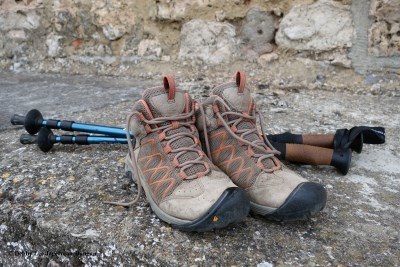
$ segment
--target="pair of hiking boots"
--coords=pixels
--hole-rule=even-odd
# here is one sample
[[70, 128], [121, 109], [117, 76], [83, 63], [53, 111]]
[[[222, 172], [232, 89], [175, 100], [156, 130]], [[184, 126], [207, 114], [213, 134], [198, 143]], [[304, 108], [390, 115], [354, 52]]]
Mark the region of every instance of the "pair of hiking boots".
[[[326, 191], [322, 185], [308, 181], [290, 170], [275, 157], [279, 152], [273, 148], [263, 134], [258, 133], [256, 121], [256, 106], [246, 83], [246, 75], [242, 72], [237, 72], [235, 81], [219, 85], [212, 90], [210, 97], [201, 103], [193, 101], [188, 93], [177, 89], [174, 78], [170, 75], [163, 78], [163, 86], [150, 88], [144, 91], [142, 98], [135, 103], [132, 114], [128, 118], [127, 134], [129, 146], [129, 153], [126, 158], [126, 172], [130, 173], [138, 186], [138, 196], [129, 205], [137, 201], [143, 188], [153, 211], [162, 220], [181, 230], [202, 232], [225, 227], [230, 224], [243, 221], [250, 211], [270, 219], [281, 221], [298, 220], [308, 218], [324, 208], [326, 201]], [[130, 139], [129, 129], [136, 138], [135, 148]]]

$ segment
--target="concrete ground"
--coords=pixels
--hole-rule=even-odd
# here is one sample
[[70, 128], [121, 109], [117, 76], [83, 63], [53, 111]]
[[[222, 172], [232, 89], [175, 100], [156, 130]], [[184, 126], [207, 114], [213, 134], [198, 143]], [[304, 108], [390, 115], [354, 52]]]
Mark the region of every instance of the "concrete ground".
[[[336, 129], [362, 125], [385, 126], [387, 135], [384, 145], [365, 145], [362, 154], [354, 153], [349, 174], [343, 177], [332, 166], [321, 167], [287, 164], [309, 180], [322, 183], [328, 191], [328, 206], [317, 216], [310, 220], [293, 223], [275, 223], [256, 216], [249, 216], [244, 223], [221, 230], [205, 233], [187, 233], [172, 229], [155, 217], [144, 197], [137, 205], [129, 209], [101, 204], [106, 200], [131, 200], [137, 190], [124, 175], [123, 159], [127, 151], [126, 145], [97, 145], [85, 146], [57, 145], [46, 155], [34, 145], [24, 146], [19, 143], [19, 137], [25, 130], [21, 127], [14, 127], [9, 124], [9, 118], [14, 113], [24, 114], [33, 107], [41, 110], [46, 118], [59, 118], [124, 127], [125, 117], [131, 109], [133, 101], [138, 99], [143, 88], [158, 84], [160, 79], [141, 81], [130, 79], [102, 77], [20, 74], [3, 74], [0, 79], [0, 266], [115, 266], [149, 265], [168, 266], [288, 266], [296, 265], [319, 266], [400, 266], [400, 248], [399, 230], [400, 226], [400, 100], [399, 96], [356, 94], [350, 91], [304, 90], [272, 90], [262, 83], [254, 88], [259, 110], [263, 112], [265, 125], [270, 133], [279, 133], [288, 130], [295, 133], [334, 133]], [[180, 87], [200, 96], [207, 95], [210, 83], [206, 78], [195, 82], [179, 83]]]

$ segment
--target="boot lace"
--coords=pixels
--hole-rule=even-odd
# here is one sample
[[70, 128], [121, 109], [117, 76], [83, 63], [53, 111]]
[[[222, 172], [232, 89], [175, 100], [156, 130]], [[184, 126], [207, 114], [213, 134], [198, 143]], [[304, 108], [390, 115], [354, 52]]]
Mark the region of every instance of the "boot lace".
[[[275, 155], [280, 155], [280, 152], [273, 147], [266, 137], [264, 130], [263, 121], [260, 113], [256, 109], [254, 104], [254, 113], [257, 114], [261, 125], [262, 137], [258, 134], [256, 126], [256, 116], [251, 115], [243, 112], [239, 112], [231, 111], [230, 108], [222, 98], [216, 95], [212, 105], [215, 113], [226, 130], [238, 141], [247, 145], [248, 153], [251, 157], [257, 158], [256, 164], [264, 171], [269, 173], [281, 169], [282, 165]], [[204, 103], [199, 103], [199, 107], [202, 118], [201, 122], [203, 126], [205, 143], [207, 154], [211, 160], [212, 156], [209, 143], [204, 107]], [[269, 158], [272, 159], [276, 166], [272, 168], [268, 169], [265, 168], [262, 161]], [[240, 124], [245, 121], [250, 121], [255, 126], [252, 128], [238, 129]], [[251, 141], [246, 140], [246, 136], [251, 134], [257, 134], [258, 139]], [[216, 103], [219, 103], [228, 111], [220, 112]], [[258, 149], [256, 154], [253, 149]], [[229, 116], [235, 119], [229, 119]]]

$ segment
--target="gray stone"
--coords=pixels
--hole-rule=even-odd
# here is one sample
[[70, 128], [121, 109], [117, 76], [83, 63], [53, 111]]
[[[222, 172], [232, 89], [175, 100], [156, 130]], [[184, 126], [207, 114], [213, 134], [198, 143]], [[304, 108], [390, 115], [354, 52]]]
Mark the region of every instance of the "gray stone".
[[32, 30], [38, 28], [40, 24], [40, 17], [37, 15], [35, 11], [30, 11], [27, 13], [10, 12], [0, 13], [0, 30], [6, 31], [10, 30], [19, 29], [28, 29]]
[[179, 60], [194, 60], [210, 64], [218, 64], [229, 61], [234, 58], [238, 51], [238, 43], [236, 39], [235, 27], [228, 23], [214, 22], [210, 22], [202, 20], [192, 20], [183, 25], [181, 33], [181, 42], [179, 54]]
[[280, 24], [279, 29], [276, 35], [276, 42], [280, 47], [296, 50], [303, 50], [319, 52], [331, 50], [337, 48], [342, 48], [351, 47], [353, 34], [352, 16], [348, 6], [324, 0], [310, 5], [303, 5], [294, 7], [290, 11], [282, 20]]
[[271, 62], [277, 60], [279, 58], [278, 54], [274, 53], [267, 53], [269, 54], [264, 54], [259, 57], [257, 61], [261, 66], [266, 66]]
[[104, 36], [109, 40], [115, 40], [119, 38], [126, 33], [126, 30], [124, 26], [120, 25], [107, 24], [102, 28]]
[[159, 3], [158, 1], [156, 8], [157, 9], [156, 14], [157, 18], [163, 20], [180, 20], [184, 18], [185, 16], [187, 6], [190, 4], [191, 0], [186, 0], [182, 1], [167, 1], [164, 3]]
[[48, 56], [52, 57], [56, 57], [60, 55], [61, 52], [60, 41], [63, 37], [58, 35], [51, 34], [47, 37], [46, 41], [46, 45], [48, 49]]
[[116, 40], [120, 38], [125, 34], [131, 32], [135, 24], [135, 13], [129, 8], [128, 1], [120, 1], [112, 0], [107, 2], [101, 1], [95, 1], [92, 3], [92, 7], [88, 15], [92, 16], [92, 22], [96, 25], [101, 28], [104, 35], [108, 40], [112, 41]]
[[273, 15], [268, 12], [263, 11], [258, 7], [253, 7], [247, 12], [245, 20], [240, 33], [240, 38], [243, 44], [251, 46], [255, 51], [259, 47], [264, 46], [269, 43], [274, 39], [275, 27], [275, 19]]
[[26, 40], [27, 38], [27, 36], [24, 30], [12, 30], [7, 33], [7, 37], [11, 38], [9, 39], [22, 40]]
[[138, 46], [138, 55], [141, 56], [149, 56], [153, 55], [159, 57], [161, 56], [162, 49], [160, 44], [158, 40], [147, 39], [140, 41], [140, 42]]
[[224, 20], [226, 17], [226, 12], [224, 10], [220, 10], [215, 12], [215, 17], [216, 21], [220, 22]]
[[338, 54], [332, 59], [331, 64], [335, 66], [339, 66], [345, 68], [351, 68], [351, 64], [352, 64], [351, 60], [345, 55], [341, 54]]

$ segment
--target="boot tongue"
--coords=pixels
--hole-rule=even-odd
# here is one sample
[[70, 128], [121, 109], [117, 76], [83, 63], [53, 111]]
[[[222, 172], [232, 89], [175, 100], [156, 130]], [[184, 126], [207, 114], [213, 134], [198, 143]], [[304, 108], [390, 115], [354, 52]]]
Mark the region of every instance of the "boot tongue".
[[167, 75], [164, 79], [164, 87], [162, 86], [150, 88], [145, 90], [143, 94], [143, 98], [149, 107], [151, 112], [154, 117], [167, 117], [181, 114], [185, 112], [186, 105], [186, 101], [184, 92], [178, 91], [176, 89], [174, 79]]
[[213, 94], [220, 96], [230, 107], [233, 111], [244, 112], [248, 113], [250, 111], [251, 107], [248, 106], [251, 105], [251, 96], [250, 92], [248, 88], [244, 88], [244, 92], [240, 92], [239, 89], [238, 85], [234, 82], [230, 82], [216, 87], [213, 90]]

